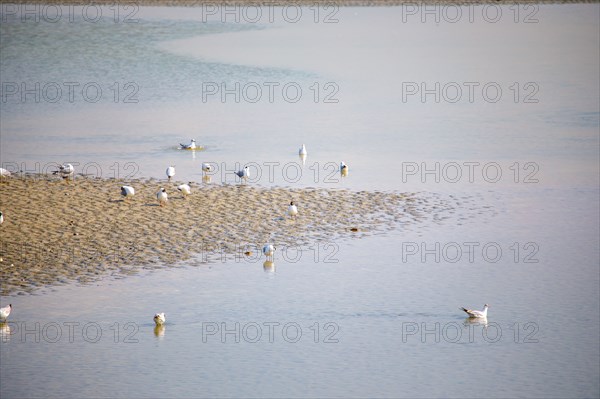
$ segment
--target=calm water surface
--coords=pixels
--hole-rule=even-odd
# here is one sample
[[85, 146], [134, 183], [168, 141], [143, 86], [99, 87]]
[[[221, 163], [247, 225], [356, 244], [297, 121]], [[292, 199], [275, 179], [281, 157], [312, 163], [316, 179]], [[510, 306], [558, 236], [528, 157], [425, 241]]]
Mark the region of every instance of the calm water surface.
[[[333, 24], [315, 23], [306, 8], [300, 22], [222, 23], [217, 18], [203, 23], [202, 9], [140, 8], [137, 23], [67, 21], [34, 23], [5, 18], [0, 26], [1, 66], [4, 96], [7, 84], [94, 83], [103, 89], [97, 102], [87, 101], [77, 89], [72, 102], [64, 95], [56, 102], [8, 95], [1, 108], [1, 162], [6, 169], [37, 172], [57, 162], [75, 162], [79, 170], [105, 177], [163, 177], [167, 165], [176, 164], [178, 180], [201, 181], [201, 162], [213, 162], [220, 168], [210, 184], [235, 183], [232, 174], [221, 174], [249, 163], [259, 175], [252, 184], [261, 186], [320, 187], [409, 192], [473, 200], [457, 207], [452, 217], [364, 238], [331, 243], [317, 242], [298, 253], [278, 251], [273, 267], [228, 256], [210, 265], [198, 259], [174, 268], [143, 272], [124, 279], [107, 278], [90, 286], [69, 285], [1, 298], [2, 306], [13, 303], [13, 313], [0, 330], [0, 393], [2, 397], [437, 397], [597, 397], [599, 393], [599, 310], [599, 34], [598, 5], [555, 5], [536, 8], [536, 23], [523, 23], [523, 8], [516, 24], [513, 9], [501, 7], [502, 17], [496, 24], [484, 20], [478, 7], [473, 22], [465, 18], [456, 23], [424, 21], [401, 8], [342, 8]], [[254, 93], [202, 98], [207, 87], [237, 87], [251, 89], [271, 84], [300, 86], [302, 95], [297, 102], [286, 101], [278, 88], [272, 103], [264, 90], [258, 102], [249, 102]], [[434, 87], [455, 82], [465, 90], [458, 102], [447, 101], [453, 94], [405, 96], [408, 87]], [[478, 88], [472, 101], [467, 100], [465, 81], [502, 88], [498, 102], [487, 101]], [[490, 303], [488, 325], [468, 323], [459, 306], [478, 308]], [[178, 151], [177, 144], [194, 138], [206, 148], [202, 151]], [[155, 330], [151, 316], [159, 310], [168, 314], [165, 329]], [[341, 179], [332, 170], [342, 159], [351, 166], [349, 178]], [[304, 165], [296, 155], [302, 142], [310, 153]]]

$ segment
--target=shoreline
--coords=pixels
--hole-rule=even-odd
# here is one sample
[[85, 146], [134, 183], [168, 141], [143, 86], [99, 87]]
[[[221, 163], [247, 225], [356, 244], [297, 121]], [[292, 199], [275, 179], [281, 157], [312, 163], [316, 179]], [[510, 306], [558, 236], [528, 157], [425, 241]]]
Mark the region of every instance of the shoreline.
[[[273, 242], [281, 251], [287, 248], [306, 249], [350, 238], [360, 238], [397, 229], [410, 230], [456, 217], [455, 209], [473, 206], [469, 198], [448, 198], [420, 193], [397, 193], [316, 188], [265, 188], [248, 185], [222, 185], [214, 183], [192, 182], [192, 194], [185, 199], [176, 188], [181, 182], [152, 179], [119, 180], [77, 176], [69, 183], [52, 175], [26, 175], [4, 178], [0, 183], [0, 209], [4, 216], [4, 222], [0, 227], [0, 295], [32, 292], [38, 288], [73, 282], [86, 284], [110, 276], [126, 276], [144, 269], [164, 268], [183, 262], [191, 262], [194, 266], [238, 258], [254, 263], [263, 262], [262, 245]], [[158, 204], [156, 194], [160, 187], [165, 187], [169, 196], [168, 204], [162, 208]], [[134, 196], [125, 200], [121, 197], [120, 186], [130, 184], [137, 190]], [[299, 215], [294, 219], [287, 217], [286, 211], [291, 199], [298, 205]]]

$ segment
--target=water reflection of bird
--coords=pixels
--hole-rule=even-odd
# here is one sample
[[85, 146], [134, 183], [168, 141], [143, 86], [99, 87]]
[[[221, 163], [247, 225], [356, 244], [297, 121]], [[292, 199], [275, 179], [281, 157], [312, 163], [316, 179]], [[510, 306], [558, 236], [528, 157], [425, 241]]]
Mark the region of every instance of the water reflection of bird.
[[156, 313], [153, 318], [156, 325], [159, 326], [164, 324], [166, 320], [165, 313]]
[[11, 329], [9, 324], [4, 322], [0, 322], [0, 338], [3, 342], [7, 342], [10, 338], [11, 333]]
[[488, 322], [487, 317], [481, 317], [475, 318], [467, 317], [464, 322], [464, 326], [468, 327], [469, 326], [481, 326], [486, 327], [488, 326]]
[[489, 305], [485, 303], [483, 310], [481, 311], [474, 310], [468, 309], [461, 307], [462, 310], [468, 314], [470, 318], [486, 318], [487, 316], [487, 311], [489, 307]]
[[185, 149], [194, 150], [197, 148], [196, 143], [196, 142], [193, 138], [190, 143], [191, 144], [185, 145], [187, 144], [181, 144], [180, 142], [181, 149]]
[[275, 265], [273, 261], [270, 261], [268, 260], [263, 263], [264, 272], [269, 273], [275, 273]]
[[5, 321], [8, 317], [10, 314], [12, 310], [12, 304], [9, 304], [8, 306], [0, 308], [0, 321]]
[[163, 338], [165, 334], [166, 326], [162, 324], [160, 325], [156, 325], [154, 328], [154, 335], [158, 338]]
[[273, 261], [274, 256], [275, 248], [272, 244], [265, 244], [262, 250], [264, 255], [266, 256], [267, 260], [269, 260]]

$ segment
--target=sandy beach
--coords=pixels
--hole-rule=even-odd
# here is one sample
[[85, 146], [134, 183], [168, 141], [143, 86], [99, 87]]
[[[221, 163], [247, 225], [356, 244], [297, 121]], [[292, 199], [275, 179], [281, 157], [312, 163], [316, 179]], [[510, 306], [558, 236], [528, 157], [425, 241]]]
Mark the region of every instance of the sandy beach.
[[[192, 183], [192, 194], [185, 199], [175, 187], [182, 182], [150, 180], [127, 181], [137, 190], [135, 196], [124, 201], [119, 192], [124, 181], [78, 176], [70, 183], [55, 176], [29, 175], [4, 179], [0, 185], [0, 209], [6, 218], [1, 227], [0, 278], [2, 282], [2, 294], [33, 291], [38, 287], [75, 281], [85, 283], [109, 276], [117, 277], [134, 273], [143, 268], [156, 268], [187, 261], [197, 264], [221, 261], [224, 257], [254, 263], [264, 260], [260, 250], [265, 243], [272, 242], [280, 249], [306, 249], [319, 243], [332, 243], [348, 237], [359, 238], [374, 233], [421, 224], [427, 220], [437, 222], [449, 217], [459, 203], [429, 195], [413, 193], [395, 193], [323, 189], [257, 188], [246, 184], [230, 185]], [[155, 193], [164, 186], [169, 194], [168, 205], [160, 207]], [[297, 219], [286, 217], [287, 206], [292, 199], [298, 205], [299, 213]]]

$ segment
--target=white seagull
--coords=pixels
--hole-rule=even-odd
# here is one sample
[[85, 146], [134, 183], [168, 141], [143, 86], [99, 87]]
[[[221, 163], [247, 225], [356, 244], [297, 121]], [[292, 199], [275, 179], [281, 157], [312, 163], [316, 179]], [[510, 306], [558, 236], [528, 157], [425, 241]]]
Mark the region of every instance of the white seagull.
[[166, 170], [166, 174], [168, 178], [169, 182], [171, 179], [175, 174], [175, 170], [174, 166], [169, 166]]
[[250, 173], [248, 165], [243, 168], [244, 169], [237, 172], [235, 172], [237, 176], [241, 178], [242, 179], [247, 181], [250, 176]]
[[340, 172], [342, 176], [347, 176], [348, 174], [348, 166], [342, 161], [341, 160], [340, 167]]
[[483, 310], [481, 311], [467, 309], [463, 307], [461, 307], [462, 310], [468, 314], [470, 318], [486, 318], [487, 316], [487, 311], [489, 307], [489, 305], [485, 303]]
[[11, 176], [11, 172], [3, 168], [0, 168], [0, 177], [5, 178], [5, 177], [9, 177]]
[[0, 210], [0, 223], [1, 225], [4, 221], [4, 217], [2, 212]]
[[188, 184], [182, 184], [176, 187], [182, 193], [184, 200], [186, 197], [186, 196], [191, 194], [191, 185], [190, 187], [191, 182]]
[[265, 256], [266, 256], [267, 260], [271, 259], [272, 262], [274, 257], [275, 247], [271, 244], [267, 244], [263, 247], [262, 251]]
[[163, 188], [162, 187], [158, 193], [157, 191], [157, 199], [161, 207], [166, 204], [168, 200], [168, 196], [166, 190]]
[[126, 199], [127, 197], [131, 197], [135, 195], [135, 191], [133, 187], [131, 186], [121, 186], [121, 195]]
[[74, 174], [74, 167], [69, 163], [65, 164], [64, 164], [59, 167], [59, 170], [53, 172], [53, 174], [60, 174], [60, 175], [63, 179], [67, 179], [71, 178]]
[[202, 163], [202, 170], [204, 173], [211, 172], [212, 170], [212, 166], [208, 163]]
[[158, 313], [154, 315], [154, 318], [153, 318], [156, 325], [159, 326], [164, 324], [166, 320], [165, 315], [165, 313]]
[[299, 151], [299, 155], [301, 156], [305, 156], [307, 155], [307, 151], [305, 146], [303, 143], [302, 146]]
[[187, 144], [181, 144], [180, 142], [181, 149], [191, 150], [195, 150], [197, 148], [196, 143], [196, 142], [193, 138], [190, 143], [191, 144], [185, 145]]
[[1, 308], [0, 309], [0, 320], [4, 321], [7, 319], [11, 312], [12, 308], [12, 304], [9, 304], [8, 306]]
[[296, 217], [298, 213], [298, 211], [297, 206], [293, 203], [295, 202], [291, 201], [289, 206], [287, 212], [290, 217]]

